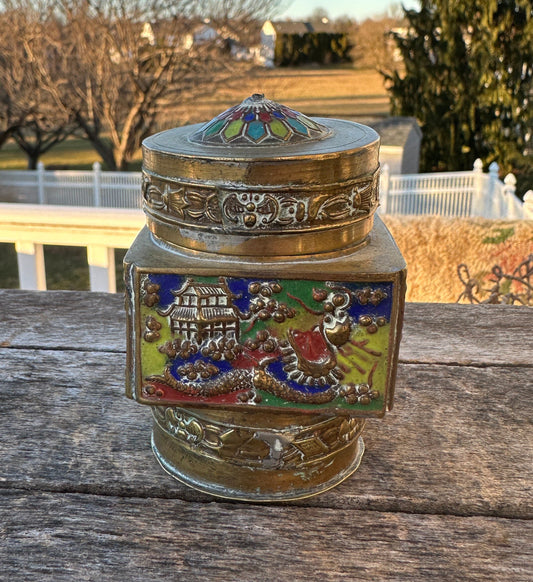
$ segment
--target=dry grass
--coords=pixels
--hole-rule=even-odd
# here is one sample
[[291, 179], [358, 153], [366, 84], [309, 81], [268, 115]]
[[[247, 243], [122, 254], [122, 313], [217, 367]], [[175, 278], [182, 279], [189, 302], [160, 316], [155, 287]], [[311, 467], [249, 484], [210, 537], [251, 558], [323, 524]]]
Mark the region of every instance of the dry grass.
[[452, 218], [432, 217], [386, 216], [385, 221], [396, 241], [406, 260], [408, 269], [408, 280], [407, 301], [422, 302], [455, 302], [465, 289], [457, 274], [458, 264], [465, 263], [468, 267], [470, 276], [482, 281], [484, 288], [492, 287], [489, 278], [492, 267], [497, 264], [507, 273], [512, 272], [529, 254], [533, 253], [533, 221], [520, 221], [492, 220], [477, 218]]
[[[178, 107], [169, 103], [162, 113], [160, 130], [180, 125], [206, 121], [254, 93], [263, 93], [269, 98], [286, 104], [309, 115], [338, 117], [352, 119], [365, 123], [372, 118], [388, 116], [389, 112], [389, 103], [381, 75], [374, 70], [359, 70], [351, 68], [290, 68], [267, 70], [258, 68], [251, 71], [245, 79], [237, 79], [230, 83], [221, 83], [209, 88], [209, 92]], [[90, 169], [93, 162], [101, 160], [88, 141], [80, 139], [70, 139], [55, 147], [41, 158], [46, 166], [76, 169]], [[0, 169], [24, 169], [27, 165], [26, 158], [14, 143], [10, 142], [0, 150]], [[140, 169], [141, 154], [139, 150], [131, 165], [130, 170]]]
[[171, 109], [169, 113], [174, 119], [174, 125], [178, 119], [181, 123], [194, 123], [207, 120], [250, 95], [254, 93], [264, 93], [267, 98], [283, 103], [307, 114], [319, 116], [323, 115], [350, 118], [381, 117], [389, 114], [389, 100], [380, 74], [374, 70], [359, 70], [351, 68], [330, 68], [326, 69], [314, 68], [281, 69], [267, 70], [258, 68], [252, 71], [245, 79], [241, 79], [229, 85], [221, 84], [211, 88], [211, 93], [195, 100], [193, 107], [189, 104]]

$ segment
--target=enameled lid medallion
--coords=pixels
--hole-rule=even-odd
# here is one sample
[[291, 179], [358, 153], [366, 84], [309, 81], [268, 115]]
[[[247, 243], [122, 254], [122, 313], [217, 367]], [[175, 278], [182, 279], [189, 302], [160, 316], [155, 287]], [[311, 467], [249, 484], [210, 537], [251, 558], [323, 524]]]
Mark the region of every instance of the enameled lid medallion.
[[239, 104], [226, 110], [204, 125], [197, 131], [189, 137], [189, 142], [213, 145], [249, 146], [254, 145], [269, 145], [279, 143], [299, 143], [325, 139], [333, 134], [331, 129], [288, 107], [267, 99], [261, 94], [254, 94]]

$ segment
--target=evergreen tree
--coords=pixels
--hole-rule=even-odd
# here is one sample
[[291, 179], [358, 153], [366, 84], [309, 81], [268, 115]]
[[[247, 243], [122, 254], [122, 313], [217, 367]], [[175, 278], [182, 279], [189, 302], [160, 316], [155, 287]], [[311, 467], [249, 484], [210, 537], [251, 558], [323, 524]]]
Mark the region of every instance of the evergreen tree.
[[530, 104], [533, 70], [533, 18], [530, 0], [421, 0], [420, 10], [405, 10], [408, 30], [392, 34], [404, 60], [404, 70], [384, 75], [389, 83], [392, 114], [415, 116], [422, 126], [423, 136], [421, 167], [423, 171], [471, 169], [474, 160], [479, 157], [487, 164], [496, 160], [504, 172], [515, 171], [518, 175], [532, 165], [532, 130], [533, 114]]

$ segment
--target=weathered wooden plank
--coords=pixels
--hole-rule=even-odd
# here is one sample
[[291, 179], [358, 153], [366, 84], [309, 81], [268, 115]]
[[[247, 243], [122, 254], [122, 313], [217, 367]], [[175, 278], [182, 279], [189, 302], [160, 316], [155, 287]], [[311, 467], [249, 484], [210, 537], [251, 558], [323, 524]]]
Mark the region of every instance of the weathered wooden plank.
[[[405, 364], [399, 367], [396, 407], [384, 420], [370, 422], [365, 432], [366, 452], [360, 470], [341, 486], [318, 497], [303, 501], [299, 505], [445, 514], [531, 517], [532, 450], [531, 411], [531, 368], [479, 367]], [[123, 395], [123, 354], [46, 350], [0, 349], [0, 368], [4, 370], [0, 391], [3, 460], [0, 469], [0, 486], [146, 497], [168, 497], [207, 501], [213, 499], [183, 486], [162, 472], [149, 450], [150, 412], [148, 408], [129, 401]]]
[[[407, 304], [404, 331], [400, 354], [401, 361], [491, 365], [531, 365], [533, 358], [533, 310], [522, 307], [499, 305]], [[0, 290], [0, 345], [11, 347], [33, 347], [57, 349], [77, 349], [97, 351], [125, 351], [125, 317], [122, 296], [102, 293], [55, 291], [45, 293], [11, 290]]]
[[91, 292], [57, 291], [38, 292], [15, 290], [0, 290], [0, 347], [29, 347], [51, 349], [65, 349], [98, 351], [125, 352], [125, 320], [124, 300], [123, 295]]
[[0, 520], [3, 525], [0, 558], [4, 579], [17, 582], [120, 580], [147, 582], [154, 580], [220, 581], [243, 580], [248, 582], [281, 581], [404, 581], [511, 580], [515, 582], [529, 582], [533, 577], [533, 524], [527, 521], [477, 517], [469, 518], [302, 507], [188, 503], [177, 500], [124, 498], [74, 494], [5, 491], [0, 499]]
[[498, 305], [471, 305], [420, 303], [407, 303], [405, 313], [404, 333], [400, 349], [400, 360], [405, 362], [450, 363], [465, 365], [533, 365], [533, 309], [522, 306]]

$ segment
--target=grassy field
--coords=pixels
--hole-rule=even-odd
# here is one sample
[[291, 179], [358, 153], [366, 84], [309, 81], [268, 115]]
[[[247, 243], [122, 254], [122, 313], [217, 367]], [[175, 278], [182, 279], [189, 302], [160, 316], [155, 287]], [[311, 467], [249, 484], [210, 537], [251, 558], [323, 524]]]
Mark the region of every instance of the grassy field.
[[[46, 168], [63, 169], [90, 170], [94, 162], [101, 161], [100, 157], [87, 140], [76, 138], [71, 138], [56, 146], [41, 158]], [[8, 142], [0, 151], [0, 170], [22, 170], [27, 168], [27, 160], [14, 142]], [[139, 152], [136, 157], [136, 161], [132, 165], [132, 170], [139, 170], [141, 165], [141, 153]]]
[[383, 117], [389, 115], [389, 100], [380, 74], [374, 70], [359, 70], [347, 68], [315, 69], [288, 69], [260, 70], [252, 71], [247, 78], [229, 86], [220, 86], [210, 95], [206, 95], [193, 106], [176, 107], [171, 114], [188, 123], [194, 123], [209, 119], [221, 111], [237, 103], [244, 98], [254, 93], [263, 93], [268, 98], [285, 104], [306, 114], [316, 116], [330, 116], [364, 120], [370, 118]]
[[[366, 121], [388, 115], [389, 105], [381, 76], [374, 70], [357, 70], [349, 68], [313, 69], [288, 69], [269, 70], [255, 69], [245, 79], [218, 86], [202, 97], [184, 105], [169, 107], [164, 116], [164, 125], [168, 127], [190, 123], [206, 121], [245, 98], [254, 93], [264, 93], [268, 98], [282, 102], [307, 114], [317, 116], [332, 116]], [[63, 169], [90, 169], [93, 163], [101, 160], [87, 140], [72, 138], [58, 145], [41, 158], [45, 166]], [[12, 141], [0, 149], [0, 169], [24, 169], [27, 164], [25, 156]], [[139, 170], [141, 162], [141, 154], [139, 150], [131, 169]]]

